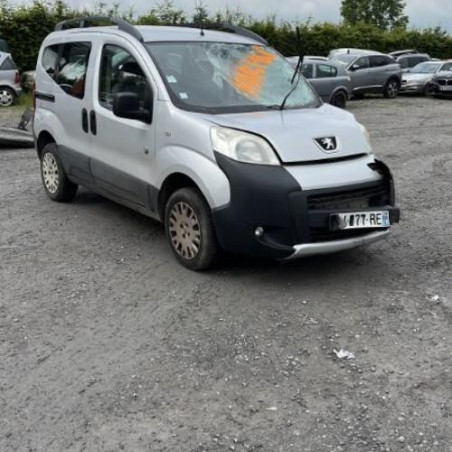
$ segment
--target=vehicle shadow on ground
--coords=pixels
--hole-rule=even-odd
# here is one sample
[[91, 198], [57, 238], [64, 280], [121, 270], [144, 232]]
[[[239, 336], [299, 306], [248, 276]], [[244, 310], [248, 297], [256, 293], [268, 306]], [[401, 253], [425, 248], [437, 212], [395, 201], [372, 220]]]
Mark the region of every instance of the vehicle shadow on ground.
[[[219, 275], [223, 278], [245, 279], [263, 279], [276, 285], [279, 281], [283, 284], [293, 281], [319, 281], [340, 278], [345, 279], [356, 274], [362, 275], [378, 272], [388, 273], [388, 260], [386, 254], [390, 248], [386, 245], [382, 251], [379, 247], [384, 241], [370, 247], [363, 247], [339, 253], [307, 257], [291, 261], [279, 261], [268, 259], [251, 257], [223, 252], [219, 261], [213, 269], [202, 274], [206, 275]], [[166, 245], [166, 239], [163, 225], [159, 222], [87, 190], [82, 189], [75, 200], [76, 206], [84, 211], [108, 217], [109, 221], [120, 222], [125, 230], [134, 230], [132, 234], [123, 236], [125, 241], [131, 240], [131, 236], [141, 236], [145, 233], [152, 235], [152, 240], [158, 240], [162, 245]], [[175, 267], [180, 265], [173, 256], [169, 247], [164, 246], [169, 259]], [[141, 245], [146, 248], [146, 242]]]

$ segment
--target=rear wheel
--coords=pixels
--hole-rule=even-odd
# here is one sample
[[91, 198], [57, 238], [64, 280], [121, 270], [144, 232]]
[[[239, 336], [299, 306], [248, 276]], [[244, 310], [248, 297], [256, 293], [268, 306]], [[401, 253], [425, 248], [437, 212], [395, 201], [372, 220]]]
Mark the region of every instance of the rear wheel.
[[16, 96], [15, 92], [11, 89], [7, 87], [4, 87], [0, 88], [0, 107], [8, 107], [12, 105], [14, 103]]
[[333, 96], [330, 102], [333, 105], [339, 108], [340, 108], [344, 109], [346, 106], [348, 97], [346, 93], [343, 91], [337, 91]]
[[199, 271], [211, 268], [214, 264], [218, 257], [219, 249], [212, 221], [210, 208], [198, 190], [190, 187], [177, 190], [172, 194], [167, 203], [165, 211], [165, 227], [166, 235], [173, 252], [180, 263], [191, 270]]
[[383, 93], [385, 98], [396, 98], [398, 94], [399, 88], [399, 82], [395, 79], [390, 79], [386, 84], [384, 89], [384, 93]]
[[78, 186], [68, 179], [65, 173], [58, 154], [58, 146], [54, 143], [50, 143], [45, 146], [41, 154], [41, 176], [44, 188], [47, 195], [52, 200], [60, 202], [68, 202], [73, 200], [76, 194]]

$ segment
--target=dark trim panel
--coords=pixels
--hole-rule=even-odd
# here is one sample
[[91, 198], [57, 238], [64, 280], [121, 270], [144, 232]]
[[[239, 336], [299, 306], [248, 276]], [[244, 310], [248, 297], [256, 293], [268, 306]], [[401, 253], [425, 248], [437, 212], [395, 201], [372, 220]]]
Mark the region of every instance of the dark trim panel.
[[35, 94], [36, 99], [37, 99], [53, 103], [55, 103], [55, 95], [45, 93], [36, 91]]

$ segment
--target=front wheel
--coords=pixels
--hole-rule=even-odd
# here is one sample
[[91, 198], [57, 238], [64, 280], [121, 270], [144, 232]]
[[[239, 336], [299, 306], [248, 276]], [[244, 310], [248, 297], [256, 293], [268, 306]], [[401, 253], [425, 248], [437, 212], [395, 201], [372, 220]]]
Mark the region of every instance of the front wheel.
[[197, 271], [206, 270], [212, 267], [217, 259], [219, 254], [219, 246], [216, 237], [212, 221], [210, 208], [198, 190], [192, 187], [179, 189], [172, 194], [167, 203], [165, 210], [165, 229], [167, 238], [174, 253], [178, 261], [188, 269]]
[[384, 89], [384, 93], [383, 93], [385, 98], [390, 98], [392, 99], [397, 97], [399, 89], [399, 82], [394, 79], [390, 79], [386, 84]]
[[68, 179], [65, 173], [58, 154], [58, 146], [54, 143], [50, 143], [45, 146], [41, 154], [41, 176], [44, 188], [47, 195], [52, 200], [60, 202], [68, 202], [73, 200], [76, 194], [78, 186]]

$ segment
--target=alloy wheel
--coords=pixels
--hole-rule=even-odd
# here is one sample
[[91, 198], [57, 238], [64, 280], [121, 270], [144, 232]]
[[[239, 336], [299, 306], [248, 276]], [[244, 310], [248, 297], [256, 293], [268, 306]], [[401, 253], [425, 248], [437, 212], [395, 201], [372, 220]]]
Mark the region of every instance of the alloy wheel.
[[52, 194], [56, 193], [58, 189], [59, 181], [59, 175], [58, 166], [54, 155], [50, 153], [46, 153], [42, 160], [42, 173], [45, 186], [48, 191]]
[[200, 250], [201, 244], [201, 233], [199, 220], [196, 214], [189, 204], [182, 202], [177, 202], [172, 208], [169, 215], [169, 231], [172, 244], [176, 252], [184, 259], [191, 260], [197, 256]]
[[3, 90], [0, 90], [0, 106], [5, 107], [11, 106], [14, 100], [13, 94], [9, 90], [5, 89], [1, 89]]

